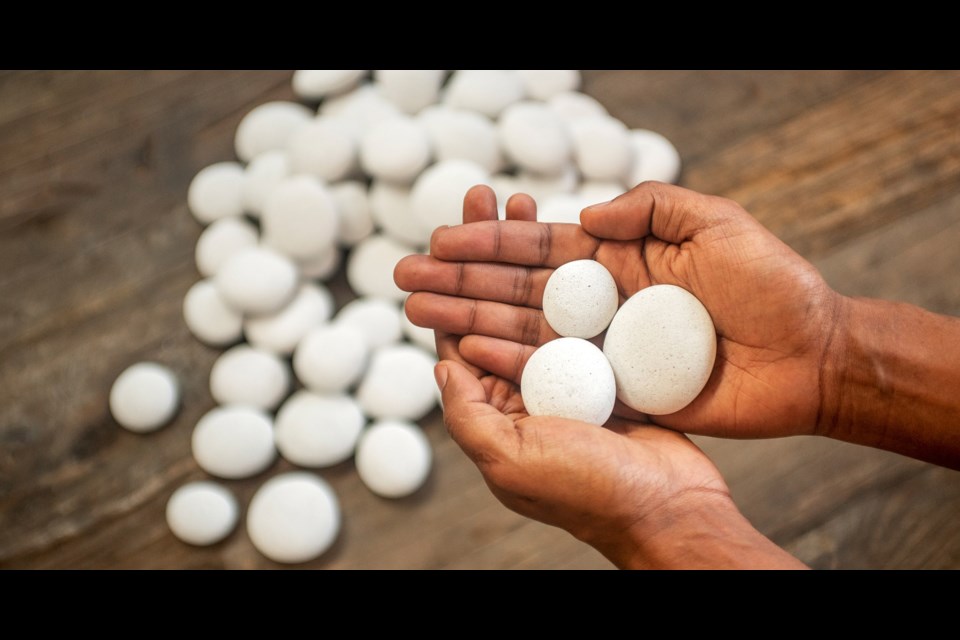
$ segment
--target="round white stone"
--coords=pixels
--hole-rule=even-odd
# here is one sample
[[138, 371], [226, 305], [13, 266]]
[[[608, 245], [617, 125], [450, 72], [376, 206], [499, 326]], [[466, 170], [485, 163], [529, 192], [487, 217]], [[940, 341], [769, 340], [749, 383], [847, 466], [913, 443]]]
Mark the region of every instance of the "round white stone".
[[339, 323], [313, 328], [301, 341], [294, 352], [293, 365], [297, 378], [308, 388], [319, 393], [339, 393], [346, 390], [358, 381], [366, 366], [369, 352], [368, 342], [363, 332], [358, 327]]
[[245, 211], [251, 215], [259, 217], [267, 200], [279, 183], [291, 174], [290, 159], [285, 151], [274, 150], [266, 152], [253, 159], [246, 167], [242, 193], [242, 200]]
[[287, 152], [290, 159], [291, 173], [311, 175], [326, 182], [341, 180], [355, 170], [357, 163], [358, 145], [353, 124], [342, 119], [331, 117], [319, 117], [297, 130], [287, 143]]
[[700, 393], [710, 378], [716, 355], [716, 331], [708, 312], [697, 298], [682, 288], [671, 285], [658, 285], [645, 288], [634, 295], [619, 309], [605, 336], [604, 351], [616, 376], [618, 398], [635, 410], [652, 415], [672, 414], [690, 404]]
[[320, 117], [338, 116], [352, 123], [358, 136], [378, 123], [388, 119], [404, 115], [394, 104], [382, 95], [379, 87], [374, 84], [363, 84], [355, 89], [340, 96], [335, 96], [324, 101], [319, 110]]
[[387, 98], [405, 112], [411, 114], [416, 114], [424, 108], [438, 101], [441, 87], [446, 74], [445, 70], [376, 70], [373, 76], [383, 96]]
[[601, 334], [609, 325], [619, 307], [619, 292], [613, 277], [603, 265], [593, 260], [577, 260], [562, 265], [551, 274], [543, 293], [542, 307], [547, 322], [561, 336], [589, 339]]
[[574, 156], [581, 174], [588, 180], [607, 181], [624, 181], [633, 165], [634, 151], [630, 141], [629, 131], [623, 123], [606, 115], [579, 119], [570, 125], [574, 146]]
[[417, 120], [407, 117], [398, 117], [385, 120], [371, 128], [363, 134], [360, 144], [360, 158], [362, 168], [373, 177], [402, 184], [412, 182], [428, 164], [431, 158], [431, 150], [428, 136]]
[[241, 217], [229, 217], [216, 220], [200, 234], [195, 249], [195, 258], [198, 270], [205, 278], [213, 276], [227, 259], [241, 250], [258, 245], [258, 229], [245, 219]]
[[262, 153], [275, 150], [283, 150], [296, 130], [311, 121], [315, 115], [310, 109], [298, 103], [282, 101], [276, 101], [258, 105], [243, 118], [238, 126], [235, 137], [235, 150], [238, 157], [247, 163]]
[[117, 423], [128, 430], [138, 433], [145, 433], [155, 431], [169, 422], [176, 413], [180, 403], [180, 391], [177, 379], [171, 370], [159, 364], [148, 362], [131, 365], [119, 375], [112, 386], [109, 398], [110, 411]]
[[365, 422], [364, 416], [355, 400], [347, 395], [320, 395], [307, 391], [300, 391], [291, 397], [279, 410], [275, 424], [275, 436], [277, 447], [284, 458], [296, 465], [311, 468], [333, 466], [348, 459], [353, 454]]
[[533, 416], [553, 416], [603, 425], [610, 418], [616, 399], [616, 384], [613, 372], [602, 351], [591, 343], [579, 338], [565, 337], [548, 342], [535, 351], [524, 368], [521, 381], [521, 393], [527, 412]]
[[434, 330], [416, 325], [410, 321], [404, 312], [401, 316], [402, 328], [404, 336], [412, 343], [422, 348], [429, 353], [436, 355], [437, 351], [436, 346], [435, 334]]
[[439, 105], [421, 113], [420, 119], [430, 139], [436, 161], [453, 160], [466, 160], [478, 164], [489, 172], [499, 171], [504, 164], [496, 127], [489, 119], [475, 112], [450, 108], [444, 105]]
[[523, 80], [527, 95], [533, 99], [545, 101], [561, 93], [575, 91], [580, 87], [581, 80], [579, 71], [575, 70], [518, 70], [517, 72]]
[[514, 70], [459, 70], [454, 73], [445, 90], [444, 102], [450, 106], [478, 112], [490, 118], [496, 118], [510, 105], [524, 99], [524, 82]]
[[215, 544], [225, 538], [235, 529], [239, 516], [239, 507], [236, 499], [230, 491], [218, 483], [206, 481], [188, 483], [180, 487], [171, 495], [166, 507], [166, 518], [168, 525], [175, 536], [186, 543], [198, 546], [206, 546]]
[[249, 407], [229, 406], [214, 408], [200, 418], [192, 434], [192, 450], [194, 458], [202, 469], [212, 475], [227, 479], [238, 479], [251, 477], [267, 469], [277, 456], [274, 444], [272, 422], [268, 415], [259, 410]]
[[570, 133], [566, 125], [555, 112], [542, 103], [522, 102], [511, 106], [503, 113], [498, 125], [498, 131], [501, 144], [508, 157], [512, 159], [521, 168], [544, 175], [556, 175], [565, 170], [571, 160], [573, 147]]
[[333, 297], [327, 288], [313, 283], [304, 283], [297, 294], [287, 306], [274, 314], [252, 317], [246, 320], [244, 330], [247, 340], [254, 347], [282, 355], [292, 354], [297, 345], [310, 330], [329, 320], [332, 316], [334, 308]]
[[211, 394], [218, 403], [225, 405], [239, 405], [266, 410], [271, 410], [278, 406], [290, 390], [290, 373], [287, 364], [273, 353], [241, 344], [234, 347], [221, 354], [212, 366], [210, 377]]
[[539, 222], [554, 223], [580, 224], [580, 214], [586, 204], [582, 197], [576, 194], [558, 193], [548, 197], [538, 204], [537, 218]]
[[456, 225], [462, 223], [463, 200], [466, 193], [472, 186], [489, 183], [489, 174], [478, 164], [464, 160], [447, 160], [436, 164], [425, 170], [416, 181], [411, 192], [411, 202], [413, 213], [423, 227], [432, 231], [442, 225]]
[[242, 316], [225, 302], [212, 280], [202, 280], [193, 285], [184, 298], [183, 309], [184, 320], [191, 333], [202, 342], [212, 347], [224, 347], [241, 340], [243, 320]]
[[338, 234], [339, 218], [335, 201], [322, 183], [313, 177], [300, 175], [284, 179], [275, 189], [267, 201], [261, 216], [263, 243], [295, 259], [306, 259], [318, 256], [334, 245]]
[[366, 70], [296, 70], [293, 75], [292, 82], [293, 89], [297, 96], [306, 100], [319, 100], [329, 95], [345, 91], [356, 85], [366, 74]]
[[602, 104], [592, 97], [576, 91], [570, 91], [557, 94], [551, 97], [547, 102], [548, 107], [565, 122], [570, 123], [585, 117], [605, 116], [609, 114]]
[[333, 489], [322, 479], [314, 474], [306, 472], [291, 472], [271, 478], [260, 487], [252, 499], [248, 510], [246, 524], [251, 541], [257, 550], [273, 561], [281, 563], [298, 563], [310, 561], [320, 556], [332, 545], [340, 530], [341, 520], [339, 503]]
[[374, 493], [385, 498], [399, 498], [412, 494], [422, 486], [428, 477], [432, 462], [432, 450], [429, 442], [422, 430], [414, 424], [401, 421], [389, 420], [375, 423], [362, 434], [356, 453], [356, 467], [361, 480]]
[[374, 181], [370, 187], [369, 196], [370, 209], [372, 217], [385, 234], [398, 241], [413, 246], [424, 246], [429, 243], [431, 230], [426, 228], [413, 213], [410, 188], [403, 185], [397, 185], [383, 181]]
[[342, 252], [336, 247], [331, 247], [315, 258], [297, 262], [300, 269], [301, 274], [304, 278], [323, 281], [329, 280], [335, 274], [341, 263], [342, 259]]
[[340, 221], [337, 240], [341, 246], [351, 247], [372, 234], [374, 230], [374, 221], [371, 210], [371, 205], [365, 185], [357, 181], [347, 181], [332, 185], [328, 189], [336, 205]]
[[515, 178], [512, 186], [514, 190], [513, 193], [523, 193], [532, 196], [537, 203], [541, 203], [551, 196], [559, 194], [569, 194], [578, 186], [579, 178], [577, 171], [572, 165], [568, 166], [555, 176], [544, 176], [527, 172], [520, 172]]
[[374, 352], [367, 372], [358, 388], [356, 398], [365, 414], [375, 419], [419, 420], [432, 410], [436, 403], [433, 370], [437, 362], [436, 357], [413, 345], [401, 344], [381, 348]]
[[679, 153], [672, 143], [665, 137], [655, 132], [647, 130], [632, 130], [630, 134], [630, 141], [634, 151], [634, 161], [627, 183], [631, 188], [645, 181], [652, 180], [668, 183], [675, 183], [679, 177], [681, 166], [681, 159]]
[[240, 164], [233, 162], [221, 162], [202, 169], [194, 178], [189, 186], [187, 198], [189, 209], [196, 219], [203, 224], [208, 224], [218, 219], [242, 215], [243, 211], [242, 192], [244, 180], [244, 169]]
[[610, 201], [625, 193], [625, 189], [622, 183], [618, 182], [610, 182], [586, 181], [581, 184], [577, 194], [583, 203], [583, 207]]
[[361, 296], [379, 297], [402, 302], [408, 294], [400, 289], [394, 281], [394, 270], [398, 262], [407, 256], [416, 253], [415, 249], [382, 235], [375, 235], [366, 239], [354, 247], [348, 259], [346, 273], [348, 282], [354, 291]]
[[397, 304], [389, 300], [378, 298], [358, 298], [345, 305], [334, 318], [334, 324], [345, 325], [357, 328], [363, 334], [368, 346], [371, 350], [380, 348], [400, 341], [402, 336], [401, 319], [402, 312]]
[[299, 276], [296, 265], [287, 257], [267, 247], [256, 247], [245, 249], [230, 257], [221, 267], [214, 278], [214, 282], [224, 301], [239, 312], [257, 315], [273, 313], [282, 308], [293, 296], [297, 289]]

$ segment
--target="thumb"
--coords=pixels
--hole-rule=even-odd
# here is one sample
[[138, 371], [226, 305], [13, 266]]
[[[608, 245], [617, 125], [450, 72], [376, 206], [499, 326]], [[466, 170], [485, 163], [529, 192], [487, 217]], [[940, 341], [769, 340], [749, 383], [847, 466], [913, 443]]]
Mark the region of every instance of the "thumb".
[[461, 364], [452, 360], [443, 360], [435, 368], [435, 376], [441, 392], [444, 412], [444, 421], [451, 436], [471, 459], [496, 457], [494, 452], [502, 449], [513, 435], [512, 422], [509, 418], [488, 403], [485, 389], [480, 380]]

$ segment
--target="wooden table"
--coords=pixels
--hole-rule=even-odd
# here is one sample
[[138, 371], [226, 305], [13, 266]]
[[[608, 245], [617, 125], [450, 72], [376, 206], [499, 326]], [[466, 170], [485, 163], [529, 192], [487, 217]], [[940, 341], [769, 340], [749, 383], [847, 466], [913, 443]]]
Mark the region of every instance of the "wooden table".
[[[253, 549], [242, 528], [216, 547], [196, 550], [175, 540], [162, 516], [166, 500], [177, 485], [204, 477], [189, 455], [190, 432], [198, 417], [213, 406], [206, 380], [217, 351], [203, 347], [189, 335], [179, 315], [182, 296], [197, 278], [192, 251], [200, 228], [186, 212], [185, 193], [192, 175], [210, 163], [231, 159], [233, 132], [243, 113], [266, 100], [291, 98], [288, 72], [21, 72], [0, 74], [0, 567], [276, 567]], [[587, 72], [585, 89], [631, 126], [660, 130], [676, 143], [685, 161], [683, 185], [737, 199], [771, 229], [817, 265], [832, 285], [845, 293], [909, 301], [943, 313], [960, 315], [960, 76], [955, 72]], [[748, 442], [698, 439], [724, 473], [742, 510], [762, 532], [815, 567], [960, 567], [960, 474], [882, 452], [811, 437]], [[562, 532], [511, 514], [492, 498], [475, 469], [447, 437], [437, 413], [424, 423], [437, 457], [428, 486], [410, 499], [385, 502], [362, 487], [350, 462], [322, 472], [342, 498], [345, 528], [333, 549], [309, 568], [602, 568], [610, 565], [594, 551]], [[185, 407], [171, 426], [147, 437], [118, 429], [107, 411], [108, 389], [121, 369], [144, 358], [169, 364], [182, 376]], [[264, 478], [229, 483], [244, 505]], [[290, 468], [279, 461], [266, 476]]]

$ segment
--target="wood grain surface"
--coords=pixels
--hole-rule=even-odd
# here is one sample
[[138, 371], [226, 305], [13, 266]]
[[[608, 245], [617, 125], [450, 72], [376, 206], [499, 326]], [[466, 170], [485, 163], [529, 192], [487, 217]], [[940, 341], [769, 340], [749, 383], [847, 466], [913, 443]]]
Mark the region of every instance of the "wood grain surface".
[[[163, 521], [166, 499], [183, 482], [205, 477], [190, 457], [189, 436], [198, 418], [213, 405], [206, 383], [217, 352], [193, 340], [181, 320], [181, 298], [198, 277], [192, 258], [200, 229], [185, 209], [186, 186], [200, 168], [232, 157], [233, 132], [242, 115], [261, 102], [292, 97], [289, 72], [118, 72], [7, 72], [0, 74], [0, 568], [278, 568], [255, 551], [241, 526], [225, 542], [201, 550], [176, 541]], [[960, 74], [954, 72], [594, 72], [585, 73], [585, 89], [631, 126], [656, 129], [674, 141], [685, 161], [683, 185], [737, 199], [773, 231], [817, 265], [831, 284], [844, 293], [906, 301], [960, 316]], [[816, 568], [960, 568], [960, 474], [887, 453], [815, 438], [741, 442], [697, 438], [726, 476], [739, 506], [761, 531]], [[563, 532], [522, 518], [499, 506], [474, 468], [447, 436], [436, 411], [423, 424], [435, 450], [435, 468], [424, 490], [399, 502], [379, 499], [362, 487], [351, 462], [320, 472], [335, 487], [343, 506], [344, 528], [333, 549], [306, 568], [610, 568], [600, 555]], [[123, 368], [145, 358], [170, 365], [183, 380], [184, 407], [172, 425], [147, 437], [131, 434], [116, 426], [106, 407], [110, 384]], [[280, 461], [257, 479], [228, 483], [244, 506], [265, 478], [292, 467]]]

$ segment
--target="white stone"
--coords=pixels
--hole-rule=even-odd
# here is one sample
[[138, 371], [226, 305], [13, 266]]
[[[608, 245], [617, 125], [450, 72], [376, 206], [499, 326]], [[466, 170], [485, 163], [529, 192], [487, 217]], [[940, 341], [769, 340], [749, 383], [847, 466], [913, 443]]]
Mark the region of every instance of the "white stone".
[[613, 277], [603, 265], [593, 260], [576, 260], [558, 267], [550, 276], [544, 290], [542, 304], [544, 315], [550, 326], [561, 336], [590, 339], [605, 331], [619, 308], [619, 292]]
[[645, 181], [652, 180], [668, 183], [675, 183], [679, 176], [681, 168], [681, 159], [679, 153], [672, 143], [662, 135], [652, 131], [639, 129], [630, 132], [630, 141], [633, 148], [635, 157], [633, 166], [629, 175], [627, 185], [631, 188]]
[[571, 124], [575, 159], [581, 174], [588, 180], [605, 181], [625, 181], [633, 165], [634, 153], [627, 127], [620, 121], [607, 116], [598, 116], [579, 119]]
[[580, 224], [580, 214], [585, 205], [583, 198], [576, 194], [558, 193], [548, 197], [538, 204], [538, 222]]
[[334, 323], [354, 327], [360, 330], [371, 350], [380, 348], [400, 341], [402, 336], [401, 321], [402, 313], [398, 304], [389, 300], [378, 298], [359, 298], [346, 304], [334, 318]]
[[199, 466], [209, 474], [226, 479], [238, 479], [251, 477], [267, 469], [276, 458], [272, 422], [268, 415], [257, 409], [237, 406], [215, 407], [199, 419], [192, 435], [192, 453]]
[[287, 257], [267, 247], [255, 247], [243, 250], [232, 256], [222, 265], [214, 278], [214, 282], [224, 301], [239, 312], [257, 315], [273, 313], [283, 307], [296, 292], [299, 277], [296, 265]]
[[444, 105], [439, 105], [421, 113], [420, 119], [429, 137], [436, 161], [453, 160], [467, 160], [478, 164], [489, 172], [495, 172], [501, 169], [504, 163], [496, 127], [489, 119], [475, 112], [451, 108]]
[[538, 100], [545, 101], [561, 93], [579, 90], [581, 80], [579, 70], [517, 70], [524, 83], [526, 92], [529, 97]]
[[430, 162], [431, 156], [430, 142], [425, 130], [417, 120], [407, 117], [397, 117], [385, 120], [373, 126], [362, 135], [360, 143], [360, 159], [363, 170], [373, 177], [401, 184], [411, 183]]
[[282, 101], [275, 101], [258, 105], [243, 118], [238, 126], [235, 137], [235, 151], [240, 160], [247, 162], [268, 151], [283, 150], [296, 130], [311, 121], [315, 115], [310, 109], [298, 103]]
[[401, 316], [403, 334], [410, 342], [422, 348], [429, 353], [436, 355], [437, 353], [435, 335], [434, 330], [427, 328], [418, 326], [411, 322], [404, 312]]
[[343, 179], [356, 169], [358, 156], [358, 143], [353, 124], [341, 118], [329, 117], [319, 117], [298, 129], [288, 142], [286, 147], [290, 160], [291, 173], [311, 175], [326, 182], [333, 182]]
[[616, 399], [616, 384], [613, 372], [602, 351], [591, 343], [579, 338], [565, 337], [548, 342], [535, 351], [528, 360], [523, 372], [521, 382], [521, 393], [527, 412], [532, 416], [553, 416], [603, 425], [610, 418]]
[[414, 424], [401, 421], [390, 420], [375, 423], [366, 430], [361, 437], [356, 454], [356, 466], [360, 478], [370, 490], [381, 497], [398, 498], [412, 494], [422, 486], [428, 477], [432, 463], [432, 450], [430, 444], [422, 430]]
[[339, 214], [340, 224], [338, 229], [337, 242], [344, 247], [351, 247], [372, 234], [374, 230], [374, 221], [371, 210], [371, 205], [366, 186], [358, 181], [347, 181], [331, 185], [328, 190], [336, 205]]
[[239, 341], [242, 336], [243, 319], [241, 314], [228, 305], [220, 294], [212, 280], [200, 280], [192, 286], [184, 298], [183, 307], [184, 320], [191, 333], [201, 342], [214, 347], [224, 347]]
[[332, 316], [334, 309], [334, 298], [326, 287], [313, 283], [304, 283], [300, 288], [297, 294], [286, 307], [273, 314], [248, 318], [245, 323], [244, 332], [251, 346], [281, 355], [291, 355], [297, 345], [310, 330], [328, 321]]
[[522, 171], [516, 175], [513, 184], [514, 193], [524, 193], [531, 196], [539, 204], [554, 195], [572, 193], [579, 183], [579, 177], [577, 171], [572, 165], [568, 165], [559, 174], [551, 176], [545, 176]]
[[358, 381], [366, 367], [369, 351], [369, 346], [365, 335], [361, 329], [349, 324], [332, 324], [313, 328], [301, 341], [294, 352], [293, 365], [297, 378], [308, 388], [319, 393], [339, 393], [346, 390]]
[[138, 433], [145, 433], [155, 431], [169, 422], [177, 412], [180, 402], [180, 390], [177, 378], [167, 367], [151, 362], [142, 362], [129, 367], [119, 375], [112, 386], [109, 398], [110, 411], [117, 423], [128, 430]]
[[437, 362], [436, 357], [413, 345], [401, 344], [381, 348], [373, 352], [368, 370], [357, 391], [357, 400], [365, 414], [375, 419], [419, 420], [432, 410], [436, 404], [434, 390], [436, 385], [432, 371]]
[[386, 235], [408, 245], [417, 247], [426, 246], [429, 242], [432, 230], [425, 227], [413, 213], [411, 198], [411, 189], [404, 185], [396, 185], [388, 182], [375, 180], [370, 187], [369, 196], [370, 212], [376, 223]]
[[605, 116], [609, 114], [602, 104], [592, 97], [576, 91], [570, 91], [557, 94], [551, 97], [547, 102], [548, 107], [565, 122], [570, 123], [585, 117]]
[[290, 388], [290, 374], [288, 364], [273, 353], [243, 344], [234, 347], [221, 354], [212, 366], [210, 377], [211, 394], [216, 402], [225, 405], [239, 405], [266, 410], [272, 410], [278, 406], [286, 396]]
[[263, 243], [295, 259], [306, 259], [319, 256], [335, 244], [339, 228], [339, 216], [336, 203], [324, 185], [314, 177], [301, 175], [284, 179], [275, 189], [265, 204], [261, 217]]
[[416, 253], [415, 249], [382, 235], [373, 235], [354, 247], [348, 259], [346, 272], [347, 280], [351, 287], [358, 295], [384, 298], [397, 301], [402, 301], [409, 295], [396, 285], [393, 275], [396, 264], [406, 256]]
[[383, 95], [406, 113], [415, 114], [439, 100], [440, 89], [446, 74], [445, 70], [375, 70], [374, 75], [375, 81]]
[[290, 462], [299, 466], [312, 468], [336, 465], [352, 457], [365, 422], [364, 415], [354, 399], [346, 395], [320, 395], [307, 391], [300, 391], [291, 397], [279, 410], [275, 423], [275, 440], [281, 455]]
[[255, 226], [242, 217], [228, 217], [218, 219], [205, 229], [199, 236], [195, 250], [195, 258], [198, 271], [203, 277], [212, 277], [227, 259], [241, 250], [256, 246], [259, 238], [258, 230]]
[[207, 481], [190, 482], [180, 487], [171, 495], [166, 507], [166, 519], [169, 527], [176, 537], [189, 544], [200, 546], [213, 545], [227, 537], [235, 528], [239, 518], [239, 507], [236, 499], [230, 491], [218, 483]]
[[209, 166], [203, 169], [194, 177], [188, 189], [187, 199], [188, 207], [195, 218], [203, 224], [209, 224], [218, 219], [243, 215], [242, 191], [244, 180], [244, 169], [240, 164], [233, 162], [221, 162]]
[[514, 70], [458, 70], [453, 75], [446, 87], [443, 101], [452, 107], [476, 111], [490, 118], [496, 118], [510, 105], [524, 99], [524, 82]]
[[320, 556], [333, 544], [340, 530], [341, 520], [339, 503], [333, 489], [322, 479], [314, 474], [306, 472], [291, 472], [274, 477], [263, 484], [251, 500], [246, 519], [247, 531], [254, 546], [269, 559], [281, 563], [300, 563], [312, 560]]
[[305, 260], [298, 261], [297, 264], [303, 277], [308, 279], [324, 281], [329, 280], [336, 272], [339, 268], [342, 261], [342, 252], [336, 247], [331, 247], [317, 257]]
[[436, 164], [425, 170], [416, 181], [411, 192], [411, 202], [413, 213], [423, 227], [432, 231], [442, 225], [456, 225], [462, 223], [463, 200], [466, 193], [472, 186], [489, 183], [489, 174], [478, 164], [464, 160], [447, 160]]
[[290, 158], [285, 151], [275, 150], [263, 153], [254, 158], [246, 167], [242, 193], [242, 200], [245, 211], [254, 216], [259, 217], [268, 198], [279, 183], [291, 174]]
[[355, 86], [366, 74], [366, 70], [296, 70], [293, 75], [292, 82], [293, 89], [297, 96], [303, 99], [312, 101], [319, 100], [329, 95], [343, 92]]
[[583, 203], [583, 207], [610, 201], [622, 195], [626, 190], [621, 182], [586, 181], [581, 184], [579, 189], [576, 193]]
[[401, 111], [390, 101], [383, 96], [378, 86], [373, 84], [363, 84], [352, 91], [326, 100], [321, 104], [318, 117], [340, 116], [352, 123], [358, 136], [381, 121], [404, 115]]
[[542, 103], [522, 102], [513, 105], [504, 111], [498, 125], [500, 143], [509, 158], [522, 168], [542, 175], [555, 175], [560, 173], [569, 165], [573, 149], [572, 140], [566, 124], [552, 110]]
[[605, 337], [604, 350], [616, 376], [618, 398], [637, 411], [652, 415], [672, 414], [690, 404], [700, 393], [710, 378], [716, 355], [716, 332], [709, 313], [697, 298], [682, 288], [671, 285], [655, 285], [641, 290], [624, 303], [614, 318]]

